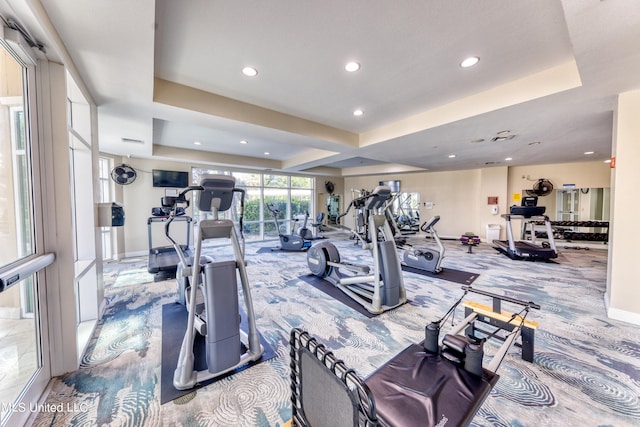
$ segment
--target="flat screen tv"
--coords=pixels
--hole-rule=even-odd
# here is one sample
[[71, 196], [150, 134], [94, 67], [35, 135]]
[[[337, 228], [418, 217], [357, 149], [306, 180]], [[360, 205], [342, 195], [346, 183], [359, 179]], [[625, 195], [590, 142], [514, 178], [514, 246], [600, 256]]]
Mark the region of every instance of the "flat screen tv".
[[189, 185], [188, 180], [188, 172], [177, 171], [157, 170], [152, 170], [153, 182], [153, 187], [162, 187], [181, 188], [185, 188]]
[[379, 185], [382, 186], [386, 186], [390, 187], [392, 192], [396, 193], [400, 192], [400, 182], [399, 180], [395, 180], [393, 181], [379, 181]]

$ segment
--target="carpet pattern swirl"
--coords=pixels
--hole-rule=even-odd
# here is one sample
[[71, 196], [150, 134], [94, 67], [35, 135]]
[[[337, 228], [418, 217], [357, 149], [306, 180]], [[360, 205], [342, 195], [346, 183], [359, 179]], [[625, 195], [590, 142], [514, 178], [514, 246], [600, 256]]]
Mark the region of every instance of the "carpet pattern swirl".
[[[273, 247], [273, 241], [247, 244], [247, 259], [258, 328], [277, 353], [276, 357], [160, 406], [161, 305], [174, 301], [174, 281], [150, 282], [143, 259], [105, 266], [107, 307], [77, 371], [55, 379], [47, 403], [81, 406], [82, 411], [38, 414], [34, 426], [83, 425], [114, 426], [281, 426], [290, 419], [288, 335], [291, 327], [301, 327], [313, 334], [365, 377], [412, 342], [422, 341], [425, 324], [440, 317], [462, 294], [459, 284], [407, 272], [403, 273], [409, 303], [370, 320], [299, 279], [308, 273], [305, 253], [257, 252], [260, 247]], [[444, 241], [447, 253], [442, 266], [480, 274], [473, 287], [538, 303], [542, 309], [532, 311], [528, 320], [538, 321], [533, 364], [521, 359], [517, 348], [512, 348], [499, 369], [500, 380], [473, 420], [473, 426], [640, 426], [640, 327], [607, 318], [604, 303], [607, 251], [562, 249], [556, 263], [512, 261], [484, 242], [467, 254], [467, 248], [454, 241]], [[346, 239], [333, 239], [344, 261], [372, 265], [370, 254]], [[231, 254], [226, 248], [207, 248], [208, 255], [223, 259]], [[417, 247], [431, 245], [429, 240], [415, 236], [409, 241]], [[485, 348], [490, 359], [499, 345], [488, 343]], [[471, 300], [491, 304], [481, 296], [469, 296]], [[461, 320], [463, 316], [460, 308], [454, 319]]]

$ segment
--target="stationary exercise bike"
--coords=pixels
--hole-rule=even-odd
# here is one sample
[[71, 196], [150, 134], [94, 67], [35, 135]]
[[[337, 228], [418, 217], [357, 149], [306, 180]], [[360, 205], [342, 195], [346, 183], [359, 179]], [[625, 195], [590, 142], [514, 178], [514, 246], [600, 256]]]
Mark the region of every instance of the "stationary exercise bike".
[[438, 248], [437, 251], [431, 249], [425, 248], [409, 250], [405, 250], [403, 257], [403, 263], [408, 266], [436, 274], [442, 271], [441, 263], [444, 257], [445, 249], [434, 227], [436, 223], [440, 220], [440, 216], [433, 216], [430, 220], [425, 222], [421, 227], [422, 231], [430, 233]]
[[[186, 303], [188, 314], [188, 323], [173, 378], [173, 384], [176, 389], [183, 390], [193, 388], [197, 383], [216, 377], [261, 358], [264, 351], [256, 326], [250, 288], [244, 259], [242, 225], [245, 191], [235, 187], [235, 178], [228, 175], [203, 175], [199, 186], [188, 187], [172, 200], [167, 200], [167, 204], [182, 204], [188, 206], [187, 193], [194, 191], [198, 197], [197, 203], [200, 213], [200, 219], [194, 227], [195, 252], [193, 259], [200, 261], [197, 266], [176, 249], [180, 257], [180, 267], [177, 273], [178, 285], [178, 298]], [[234, 259], [217, 261], [201, 255], [203, 240], [228, 238], [233, 248]], [[193, 350], [196, 332], [206, 338], [206, 370], [197, 371], [193, 368], [195, 360]], [[231, 208], [235, 193], [241, 194], [239, 218], [240, 239], [232, 220], [219, 218], [218, 214]], [[238, 275], [241, 280], [248, 334], [240, 328], [240, 313], [237, 280]], [[174, 246], [178, 246], [168, 233], [172, 217], [165, 226], [166, 235]], [[208, 213], [213, 214], [213, 219], [206, 219]]]
[[[385, 202], [391, 197], [391, 189], [387, 186], [378, 186], [372, 192], [365, 195], [357, 203], [363, 202], [369, 214], [367, 222], [374, 265], [372, 273], [368, 266], [340, 262], [340, 255], [337, 248], [330, 242], [321, 242], [312, 246], [307, 253], [307, 262], [312, 274], [328, 281], [370, 312], [376, 314], [398, 307], [406, 302], [406, 292], [399, 258], [393, 235], [384, 213]], [[343, 270], [352, 274], [342, 274]]]
[[324, 219], [324, 213], [320, 212], [316, 218], [316, 222], [310, 224], [312, 228], [308, 228], [307, 225], [309, 217], [309, 212], [305, 210], [305, 216], [302, 227], [298, 228], [297, 232], [303, 239], [311, 241], [313, 240], [324, 239], [325, 237], [319, 234], [323, 219]]
[[307, 227], [308, 220], [309, 218], [309, 214], [308, 210], [305, 210], [305, 217], [304, 215], [303, 225], [297, 229], [297, 234], [301, 237], [306, 240], [311, 240], [313, 239], [313, 235], [312, 230]]
[[307, 251], [311, 246], [312, 242], [296, 233], [288, 234], [284, 234], [280, 232], [280, 225], [277, 217], [280, 215], [280, 211], [273, 206], [270, 202], [267, 207], [273, 216], [280, 241], [281, 246], [272, 248], [273, 251], [277, 250], [288, 251]]

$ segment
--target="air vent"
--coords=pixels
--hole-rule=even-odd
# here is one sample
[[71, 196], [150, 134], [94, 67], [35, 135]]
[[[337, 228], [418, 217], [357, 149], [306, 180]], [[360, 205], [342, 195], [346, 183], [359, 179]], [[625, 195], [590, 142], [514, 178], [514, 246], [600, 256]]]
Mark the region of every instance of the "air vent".
[[144, 142], [143, 140], [128, 138], [123, 138], [125, 137], [121, 138], [121, 141], [125, 143], [131, 143], [140, 144], [144, 144]]
[[507, 136], [497, 136], [492, 138], [491, 141], [494, 142], [500, 142], [513, 139], [517, 135], [511, 135]]
[[500, 162], [498, 161], [488, 161], [490, 162], [485, 162], [485, 165], [493, 165], [500, 164]]

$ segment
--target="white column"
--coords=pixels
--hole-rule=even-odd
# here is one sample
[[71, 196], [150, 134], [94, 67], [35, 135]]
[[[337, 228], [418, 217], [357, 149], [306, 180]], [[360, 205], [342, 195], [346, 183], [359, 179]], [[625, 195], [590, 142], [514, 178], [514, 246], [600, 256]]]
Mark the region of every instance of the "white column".
[[620, 94], [614, 119], [612, 147], [612, 152], [615, 159], [615, 167], [611, 169], [611, 225], [609, 239], [609, 256], [606, 294], [605, 301], [609, 318], [640, 325], [640, 285], [638, 265], [638, 251], [640, 247], [638, 236], [638, 219], [640, 212], [640, 193], [638, 185], [640, 181], [640, 90]]

